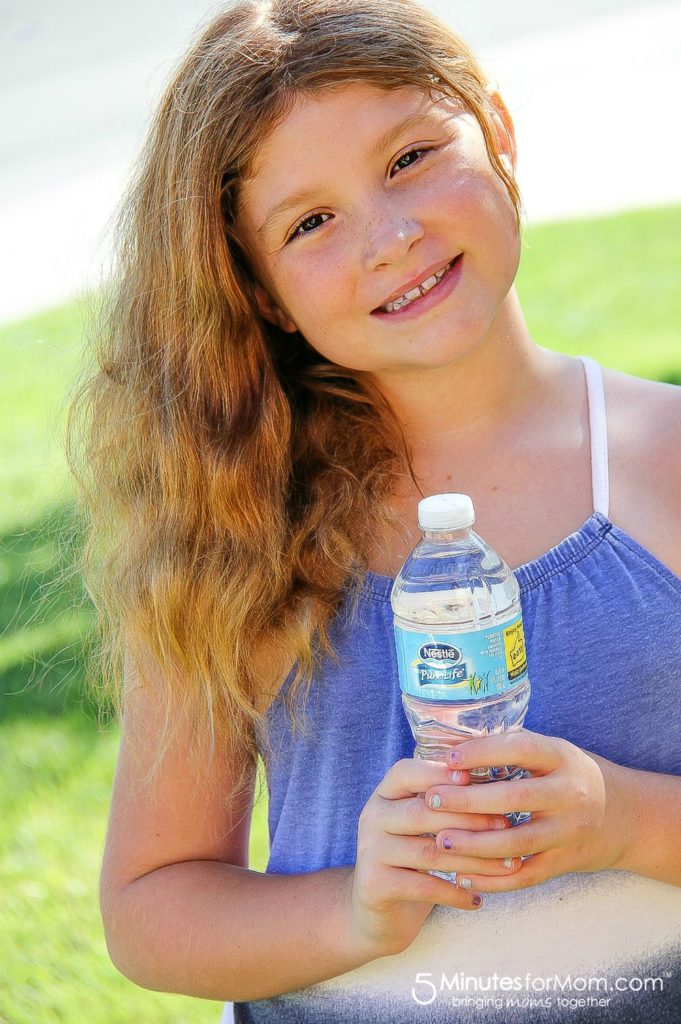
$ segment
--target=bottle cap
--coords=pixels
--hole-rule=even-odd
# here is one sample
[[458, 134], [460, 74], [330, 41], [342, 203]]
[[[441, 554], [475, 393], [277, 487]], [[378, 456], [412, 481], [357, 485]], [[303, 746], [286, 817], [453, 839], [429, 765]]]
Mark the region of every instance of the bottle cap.
[[475, 514], [472, 500], [468, 495], [456, 493], [443, 493], [429, 496], [418, 502], [418, 524], [421, 529], [449, 529], [453, 530], [470, 526], [475, 522]]

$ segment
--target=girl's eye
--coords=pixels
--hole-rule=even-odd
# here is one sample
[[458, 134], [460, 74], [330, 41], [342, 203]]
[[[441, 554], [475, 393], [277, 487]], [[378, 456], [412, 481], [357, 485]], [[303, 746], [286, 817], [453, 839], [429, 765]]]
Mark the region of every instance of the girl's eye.
[[305, 226], [313, 222], [318, 218], [331, 216], [329, 214], [317, 213], [318, 214], [309, 215], [301, 221], [298, 224], [292, 231], [287, 241], [290, 241], [297, 237], [302, 237], [302, 235], [306, 235], [317, 229], [318, 224], [307, 230], [303, 230]]
[[[395, 167], [399, 165], [401, 161], [416, 154], [425, 154], [431, 150], [427, 148], [420, 149], [415, 149], [408, 151], [400, 156], [393, 166]], [[407, 167], [411, 166], [422, 158], [421, 156], [417, 156], [415, 160], [410, 161], [406, 166]], [[403, 167], [399, 169], [406, 169]]]

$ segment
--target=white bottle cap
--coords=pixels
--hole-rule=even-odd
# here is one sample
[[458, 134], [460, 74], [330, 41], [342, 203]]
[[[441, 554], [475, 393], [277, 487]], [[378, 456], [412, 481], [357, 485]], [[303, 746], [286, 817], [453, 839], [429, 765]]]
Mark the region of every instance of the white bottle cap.
[[421, 529], [458, 529], [470, 526], [475, 522], [475, 514], [472, 500], [468, 495], [455, 493], [443, 493], [429, 496], [418, 502], [418, 524]]

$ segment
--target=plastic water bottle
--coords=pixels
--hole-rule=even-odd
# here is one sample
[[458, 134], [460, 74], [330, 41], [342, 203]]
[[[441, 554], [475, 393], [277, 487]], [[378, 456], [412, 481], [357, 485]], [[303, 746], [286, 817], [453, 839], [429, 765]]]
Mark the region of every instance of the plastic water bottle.
[[[471, 529], [476, 517], [470, 496], [448, 492], [430, 496], [418, 502], [418, 524], [425, 534], [406, 560], [394, 582], [391, 595], [399, 677], [403, 705], [416, 743], [414, 756], [430, 760], [445, 760], [451, 747], [469, 738], [521, 729], [531, 693], [526, 657], [519, 586], [510, 566]], [[527, 777], [530, 773], [515, 765], [480, 767], [470, 771], [471, 782], [478, 783]], [[513, 826], [530, 820], [529, 812], [518, 811], [505, 815]], [[430, 872], [451, 879], [448, 873]]]

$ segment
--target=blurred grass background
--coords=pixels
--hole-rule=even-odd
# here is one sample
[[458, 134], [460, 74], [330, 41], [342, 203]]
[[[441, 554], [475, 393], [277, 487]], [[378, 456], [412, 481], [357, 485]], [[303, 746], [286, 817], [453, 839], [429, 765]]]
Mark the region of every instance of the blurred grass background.
[[[2, 502], [0, 506], [0, 847], [0, 1022], [7, 1024], [53, 1024], [86, 1020], [91, 1024], [119, 1024], [135, 1020], [166, 1024], [220, 1023], [221, 1004], [139, 989], [117, 973], [108, 959], [98, 911], [98, 878], [118, 743], [116, 722], [98, 723], [96, 708], [85, 698], [82, 681], [85, 638], [92, 617], [78, 581], [57, 589], [51, 586], [74, 534], [73, 493], [61, 447], [65, 392], [74, 377], [82, 349], [82, 309], [75, 303], [0, 329], [0, 434]], [[518, 288], [532, 335], [539, 344], [573, 355], [589, 354], [606, 366], [644, 377], [681, 384], [681, 353], [678, 326], [681, 321], [681, 206], [526, 228]], [[267, 863], [266, 796], [255, 807], [250, 846], [252, 869], [263, 871]]]

